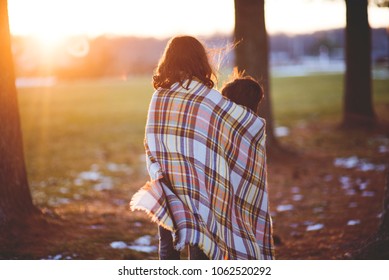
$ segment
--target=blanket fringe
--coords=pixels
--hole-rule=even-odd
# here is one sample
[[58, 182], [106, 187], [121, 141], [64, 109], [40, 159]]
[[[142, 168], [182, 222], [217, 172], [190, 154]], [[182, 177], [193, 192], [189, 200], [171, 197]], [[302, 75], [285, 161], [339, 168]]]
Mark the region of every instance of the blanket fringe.
[[174, 229], [170, 226], [159, 220], [157, 216], [148, 209], [146, 207], [139, 205], [138, 204], [142, 197], [142, 193], [146, 191], [141, 189], [136, 193], [134, 195], [130, 203], [130, 209], [131, 211], [135, 211], [137, 210], [145, 212], [152, 222], [156, 223], [159, 226], [161, 226], [166, 229], [175, 233]]
[[132, 211], [137, 211], [137, 210], [145, 212], [152, 222], [156, 223], [157, 225], [162, 227], [172, 232], [173, 238], [174, 249], [178, 251], [180, 251], [184, 249], [186, 245], [197, 246], [205, 253], [208, 255], [204, 250], [203, 246], [200, 244], [193, 244], [190, 242], [186, 243], [185, 240], [182, 241], [178, 243], [174, 242], [179, 239], [178, 238], [177, 234], [173, 227], [170, 226], [160, 220], [155, 214], [145, 207], [139, 204], [142, 198], [143, 194], [143, 193], [147, 191], [142, 188], [137, 192], [133, 195], [131, 202], [129, 203], [131, 212]]

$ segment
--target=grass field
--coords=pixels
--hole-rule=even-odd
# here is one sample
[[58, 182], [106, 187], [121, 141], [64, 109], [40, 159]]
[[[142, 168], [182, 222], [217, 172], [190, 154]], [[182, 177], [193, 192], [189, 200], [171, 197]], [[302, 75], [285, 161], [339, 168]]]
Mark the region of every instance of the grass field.
[[[337, 120], [341, 120], [341, 110], [343, 94], [343, 75], [322, 75], [320, 76], [292, 77], [278, 78], [273, 79], [272, 84], [272, 97], [274, 101], [273, 105], [274, 109], [276, 122], [284, 125], [291, 126], [295, 125], [299, 122], [310, 122], [318, 119], [325, 118]], [[373, 99], [377, 110], [381, 110], [383, 104], [388, 104], [389, 98], [389, 80], [374, 80], [373, 87]], [[387, 119], [388, 114], [381, 116]]]
[[[112, 242], [123, 241], [127, 244], [135, 244], [139, 237], [150, 239], [153, 246], [157, 245], [156, 227], [143, 212], [129, 212], [128, 203], [132, 195], [148, 178], [145, 169], [143, 150], [144, 129], [149, 101], [153, 91], [149, 77], [135, 77], [125, 81], [110, 80], [61, 82], [51, 87], [19, 88], [19, 101], [28, 175], [34, 202], [52, 223], [61, 225], [57, 233], [46, 236], [45, 231], [40, 238], [28, 237], [21, 243], [16, 240], [14, 245], [6, 247], [6, 251], [0, 253], [0, 258], [35, 259], [46, 258], [97, 259], [154, 259], [158, 257], [155, 250], [150, 253], [139, 252], [135, 250], [120, 250], [112, 248]], [[387, 165], [387, 156], [389, 152], [389, 132], [381, 129], [368, 133], [364, 131], [343, 131], [336, 128], [341, 119], [341, 111], [343, 80], [342, 75], [319, 75], [315, 76], [274, 78], [271, 85], [275, 124], [289, 128], [289, 136], [278, 138], [282, 144], [303, 155], [297, 158], [285, 155], [280, 160], [270, 161], [268, 167], [268, 181], [275, 236], [279, 239], [276, 249], [277, 259], [316, 259], [341, 258], [345, 252], [356, 247], [373, 232], [378, 222], [385, 178], [385, 173], [374, 168]], [[375, 109], [379, 119], [389, 123], [389, 80], [375, 80], [373, 84]], [[333, 161], [340, 157], [353, 158], [373, 169], [368, 172], [335, 166]], [[313, 233], [306, 232], [306, 225], [322, 224], [324, 228]], [[293, 211], [279, 211], [279, 206], [293, 205]], [[359, 225], [352, 227], [347, 225], [348, 221], [359, 220]], [[343, 185], [346, 178], [355, 190]], [[367, 196], [363, 196], [362, 187], [368, 189]]]
[[[39, 205], [56, 204], [54, 197], [61, 197], [66, 199], [81, 198], [83, 193], [88, 193], [92, 183], [104, 180], [102, 173], [110, 175], [119, 172], [125, 179], [132, 181], [145, 178], [143, 155], [143, 144], [144, 128], [149, 100], [153, 91], [149, 77], [136, 77], [125, 81], [111, 80], [61, 82], [51, 87], [18, 88], [27, 167], [34, 198]], [[276, 126], [292, 127], [304, 123], [310, 123], [321, 119], [340, 120], [343, 80], [342, 75], [322, 75], [318, 76], [274, 78], [271, 85], [274, 114]], [[388, 120], [389, 88], [389, 80], [375, 80], [374, 85], [374, 99], [379, 116]], [[106, 180], [106, 188], [116, 184]], [[93, 178], [99, 171], [102, 178]], [[117, 174], [111, 177], [121, 177]]]
[[[87, 191], [80, 180], [75, 184], [79, 174], [83, 172], [106, 172], [124, 172], [131, 176], [130, 180], [143, 175], [144, 165], [142, 161], [144, 127], [149, 99], [152, 93], [151, 85], [146, 78], [137, 78], [126, 81], [81, 81], [69, 83], [60, 83], [54, 87], [40, 88], [19, 88], [19, 98], [25, 146], [25, 152], [30, 184], [37, 202], [45, 204], [45, 200], [62, 190], [61, 197], [70, 198], [76, 193], [79, 195]], [[93, 173], [89, 173], [92, 178], [84, 178], [88, 187], [88, 181], [97, 181], [102, 178], [93, 179]]]

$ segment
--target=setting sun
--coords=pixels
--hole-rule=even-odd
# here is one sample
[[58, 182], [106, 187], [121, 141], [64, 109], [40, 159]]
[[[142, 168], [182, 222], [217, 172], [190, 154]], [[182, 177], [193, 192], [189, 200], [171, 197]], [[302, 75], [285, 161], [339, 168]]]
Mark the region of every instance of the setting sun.
[[[9, 2], [10, 25], [12, 34], [33, 34], [49, 42], [58, 37], [83, 34], [92, 37], [98, 36], [103, 34], [165, 37], [177, 33], [211, 34], [217, 32], [225, 32], [233, 28], [233, 2], [227, 3], [230, 5], [225, 5], [225, 1], [207, 1], [207, 9], [200, 8], [206, 6], [192, 7], [188, 10], [186, 3], [180, 0], [166, 1], [124, 1], [120, 0], [104, 1], [92, 1], [88, 0], [80, 1], [71, 0], [67, 1], [60, 1], [40, 0], [34, 1], [14, 0]], [[199, 12], [203, 9], [202, 13], [210, 20], [204, 21], [202, 15], [199, 19]]]
[[53, 49], [60, 45], [63, 41], [65, 36], [64, 36], [61, 34], [56, 34], [49, 32], [46, 33], [42, 32], [43, 33], [33, 34], [33, 36], [37, 41], [42, 48], [48, 50], [49, 50]]

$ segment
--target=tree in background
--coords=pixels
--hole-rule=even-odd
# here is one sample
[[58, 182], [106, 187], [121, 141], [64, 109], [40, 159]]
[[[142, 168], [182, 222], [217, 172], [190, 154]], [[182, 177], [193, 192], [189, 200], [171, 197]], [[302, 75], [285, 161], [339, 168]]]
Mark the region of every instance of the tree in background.
[[[371, 38], [367, 12], [368, 0], [346, 0], [346, 4], [347, 14], [346, 18], [347, 22], [346, 31], [346, 81], [343, 126], [350, 127], [372, 125], [376, 124], [376, 117], [373, 108], [372, 102], [371, 79]], [[383, 210], [380, 225], [376, 233], [368, 239], [364, 246], [351, 254], [346, 255], [353, 259], [383, 259], [387, 260], [389, 257], [389, 175], [387, 173], [383, 204]], [[375, 4], [380, 7], [389, 7], [389, 0], [374, 0]]]
[[235, 64], [239, 71], [245, 71], [246, 74], [250, 75], [261, 82], [264, 88], [265, 97], [261, 104], [259, 111], [259, 115], [266, 119], [267, 144], [271, 151], [279, 146], [274, 134], [270, 91], [269, 60], [269, 56], [268, 37], [265, 24], [265, 15], [264, 0], [235, 0], [235, 23], [234, 38], [236, 46], [235, 50], [236, 58]]
[[373, 126], [376, 122], [376, 117], [373, 108], [371, 78], [371, 35], [367, 12], [368, 0], [345, 0], [346, 4], [346, 46], [345, 50], [346, 56], [346, 71], [343, 108], [343, 127], [350, 127]]
[[4, 237], [4, 232], [9, 232], [16, 227], [22, 226], [38, 213], [38, 209], [34, 207], [31, 196], [28, 183], [24, 159], [22, 136], [15, 83], [13, 64], [10, 39], [7, 4], [7, 0], [0, 0], [0, 37], [1, 41], [0, 48], [0, 232], [0, 236]]

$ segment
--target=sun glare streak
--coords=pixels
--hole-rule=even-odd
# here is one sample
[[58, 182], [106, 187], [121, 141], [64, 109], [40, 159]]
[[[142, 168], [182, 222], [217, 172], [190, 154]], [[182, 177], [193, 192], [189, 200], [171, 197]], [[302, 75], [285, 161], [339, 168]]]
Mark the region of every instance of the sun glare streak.
[[42, 91], [38, 98], [40, 98], [38, 106], [40, 107], [40, 115], [38, 119], [39, 127], [39, 139], [37, 139], [38, 147], [38, 154], [41, 155], [40, 160], [37, 164], [38, 166], [37, 170], [38, 174], [42, 172], [43, 174], [47, 170], [48, 160], [46, 159], [50, 158], [50, 152], [47, 144], [52, 141], [50, 133], [50, 128], [49, 130], [51, 119], [50, 113], [51, 107], [51, 87], [45, 87]]
[[75, 57], [82, 57], [86, 56], [89, 52], [90, 48], [89, 42], [86, 38], [82, 36], [77, 36], [79, 37], [70, 38], [66, 44], [67, 46], [67, 52], [71, 55]]

